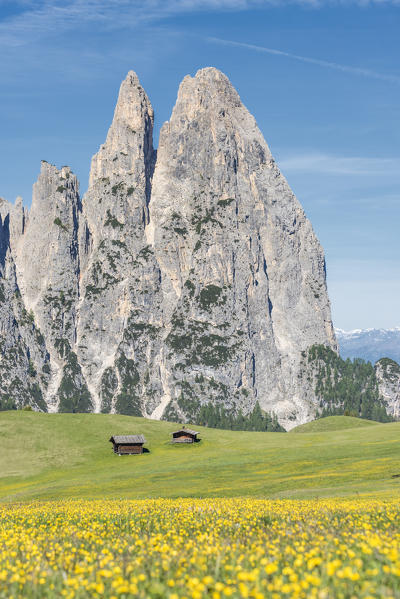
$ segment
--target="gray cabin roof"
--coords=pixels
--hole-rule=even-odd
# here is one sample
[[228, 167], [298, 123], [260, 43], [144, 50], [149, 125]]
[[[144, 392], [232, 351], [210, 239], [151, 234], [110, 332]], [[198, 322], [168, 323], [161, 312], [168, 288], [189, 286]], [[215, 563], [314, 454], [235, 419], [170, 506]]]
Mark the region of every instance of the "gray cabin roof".
[[110, 438], [110, 442], [112, 442], [116, 444], [142, 444], [146, 443], [146, 441], [144, 435], [138, 434], [140, 435], [117, 435], [113, 436]]
[[174, 434], [183, 433], [187, 433], [191, 435], [198, 435], [199, 433], [199, 432], [186, 428], [182, 428], [172, 433], [174, 436]]

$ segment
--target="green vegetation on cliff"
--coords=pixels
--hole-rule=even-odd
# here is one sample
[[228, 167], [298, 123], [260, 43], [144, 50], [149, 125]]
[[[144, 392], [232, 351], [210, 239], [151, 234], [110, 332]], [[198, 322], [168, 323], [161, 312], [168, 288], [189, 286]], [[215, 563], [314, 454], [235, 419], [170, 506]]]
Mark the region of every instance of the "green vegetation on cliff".
[[199, 425], [230, 430], [245, 431], [286, 432], [285, 430], [279, 423], [275, 415], [273, 414], [264, 413], [257, 402], [254, 408], [249, 414], [245, 415], [240, 411], [236, 414], [222, 406], [214, 405], [210, 403], [201, 406], [196, 421]]
[[81, 368], [77, 360], [77, 356], [74, 352], [70, 351], [67, 356], [67, 360], [64, 366], [63, 375], [58, 391], [59, 401], [59, 412], [74, 413], [83, 413], [92, 411], [93, 407], [90, 394], [86, 384], [82, 376]]
[[320, 410], [319, 416], [344, 415], [358, 417], [381, 422], [389, 422], [391, 418], [386, 411], [386, 403], [379, 394], [378, 383], [373, 365], [361, 359], [344, 360], [328, 347], [321, 345], [315, 345], [308, 350], [308, 366], [313, 371], [315, 386], [315, 392], [319, 400]]

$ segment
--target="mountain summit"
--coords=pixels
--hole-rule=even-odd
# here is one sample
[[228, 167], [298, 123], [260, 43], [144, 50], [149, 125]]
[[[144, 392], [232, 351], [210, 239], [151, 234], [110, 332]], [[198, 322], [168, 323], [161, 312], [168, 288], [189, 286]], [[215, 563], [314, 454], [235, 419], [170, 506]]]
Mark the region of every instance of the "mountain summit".
[[0, 401], [32, 404], [36, 409], [111, 412], [193, 421], [203, 405], [246, 414], [258, 405], [267, 412], [274, 412], [286, 428], [313, 419], [319, 402], [305, 375], [308, 349], [318, 343], [337, 351], [327, 292], [323, 251], [302, 208], [278, 168], [255, 121], [226, 76], [215, 68], [206, 68], [184, 78], [169, 122], [163, 124], [157, 154], [153, 148], [153, 107], [133, 70], [122, 83], [114, 116], [106, 140], [92, 160], [89, 189], [81, 201], [77, 181], [71, 170], [43, 163], [30, 212], [0, 201], [0, 332]]

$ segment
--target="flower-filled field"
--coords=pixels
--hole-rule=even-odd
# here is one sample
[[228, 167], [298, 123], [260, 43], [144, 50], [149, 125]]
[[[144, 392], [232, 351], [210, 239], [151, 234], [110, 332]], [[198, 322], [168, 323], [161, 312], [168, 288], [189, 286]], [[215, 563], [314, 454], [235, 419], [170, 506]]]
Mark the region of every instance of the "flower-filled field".
[[0, 507], [0, 598], [118, 598], [217, 599], [222, 598], [307, 597], [344, 599], [349, 598], [400, 597], [400, 508], [397, 502], [368, 500], [274, 501], [251, 499], [191, 499], [173, 500], [157, 499], [136, 501], [72, 501], [37, 503]]

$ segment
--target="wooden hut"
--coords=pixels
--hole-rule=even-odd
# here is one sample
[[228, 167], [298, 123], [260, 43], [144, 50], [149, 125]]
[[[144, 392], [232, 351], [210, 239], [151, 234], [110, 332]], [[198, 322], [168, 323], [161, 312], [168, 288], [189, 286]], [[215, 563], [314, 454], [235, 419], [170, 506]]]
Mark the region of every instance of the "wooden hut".
[[198, 432], [193, 430], [184, 427], [172, 433], [172, 443], [194, 443], [200, 441], [197, 438]]
[[112, 437], [108, 440], [113, 443], [113, 449], [114, 453], [121, 455], [134, 454], [142, 454], [144, 451], [143, 446], [146, 442], [144, 436], [139, 434], [140, 435], [116, 435]]

